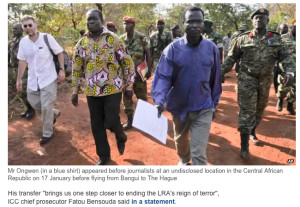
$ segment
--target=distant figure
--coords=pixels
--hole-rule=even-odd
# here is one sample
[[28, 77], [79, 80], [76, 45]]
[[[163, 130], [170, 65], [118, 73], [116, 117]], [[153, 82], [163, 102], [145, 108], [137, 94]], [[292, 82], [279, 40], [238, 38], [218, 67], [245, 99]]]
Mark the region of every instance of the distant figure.
[[152, 63], [153, 68], [152, 68], [154, 72], [156, 69], [157, 64], [161, 56], [162, 52], [165, 48], [166, 46], [170, 44], [173, 40], [172, 36], [170, 32], [164, 31], [165, 23], [163, 19], [162, 18], [158, 18], [156, 22], [157, 31], [151, 34], [150, 37], [150, 49], [153, 65]]
[[226, 34], [228, 35], [224, 37], [223, 40], [223, 47], [224, 59], [226, 58], [228, 53], [231, 40], [231, 31], [230, 31]]
[[171, 27], [172, 35], [173, 39], [175, 39], [181, 37], [181, 35], [179, 25], [175, 25], [177, 26]]
[[[8, 66], [9, 71], [8, 72], [9, 76], [9, 80], [13, 80], [9, 83], [11, 87], [15, 87], [17, 77], [18, 67], [18, 63], [19, 61], [17, 57], [19, 49], [19, 45], [20, 41], [23, 37], [23, 33], [22, 24], [15, 24], [13, 27], [13, 35], [14, 39], [9, 43], [8, 48], [8, 62], [9, 68]], [[27, 108], [27, 110], [20, 115], [21, 117], [29, 119], [33, 118], [35, 114], [35, 111], [28, 101], [27, 98], [27, 87], [28, 70], [27, 67], [22, 78], [22, 80], [23, 88], [26, 89], [26, 90], [22, 90], [21, 95], [20, 95], [23, 101]]]
[[107, 29], [112, 32], [116, 34], [117, 34], [117, 30], [115, 25], [114, 22], [110, 22], [112, 21], [106, 23], [106, 25]]

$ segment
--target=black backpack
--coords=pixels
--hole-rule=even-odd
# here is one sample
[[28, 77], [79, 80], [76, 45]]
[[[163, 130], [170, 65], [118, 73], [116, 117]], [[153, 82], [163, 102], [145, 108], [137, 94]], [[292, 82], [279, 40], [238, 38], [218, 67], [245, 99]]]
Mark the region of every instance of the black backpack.
[[[58, 68], [60, 68], [58, 60], [58, 56], [53, 53], [55, 52], [53, 52], [48, 40], [47, 34], [44, 35], [44, 40], [49, 50], [53, 56], [53, 59], [55, 66], [57, 74], [58, 74], [60, 69]], [[65, 50], [63, 50], [63, 53], [62, 51], [64, 58], [64, 66], [66, 74], [66, 76], [69, 76], [71, 73], [71, 62], [69, 56]]]

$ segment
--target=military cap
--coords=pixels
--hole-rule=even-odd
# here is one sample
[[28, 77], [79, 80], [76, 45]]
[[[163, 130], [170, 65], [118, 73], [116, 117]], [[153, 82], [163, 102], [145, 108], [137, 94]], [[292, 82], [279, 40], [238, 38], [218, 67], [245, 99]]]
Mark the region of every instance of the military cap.
[[247, 25], [245, 24], [243, 24], [238, 27], [238, 31], [248, 30], [247, 29]]
[[108, 27], [115, 27], [115, 26], [114, 22], [107, 22], [106, 25]]
[[176, 25], [170, 28], [172, 30], [179, 29], [179, 25]]
[[132, 17], [127, 16], [123, 18], [123, 21], [126, 22], [131, 23], [135, 23], [135, 19]]
[[213, 21], [209, 20], [210, 19], [205, 19], [204, 22], [205, 25], [213, 25]]
[[164, 19], [162, 18], [158, 18], [156, 22], [157, 23], [161, 23], [165, 24]]
[[269, 16], [269, 11], [268, 10], [264, 8], [261, 8], [255, 11], [251, 14], [251, 18], [252, 20], [254, 16], [257, 15], [264, 15]]

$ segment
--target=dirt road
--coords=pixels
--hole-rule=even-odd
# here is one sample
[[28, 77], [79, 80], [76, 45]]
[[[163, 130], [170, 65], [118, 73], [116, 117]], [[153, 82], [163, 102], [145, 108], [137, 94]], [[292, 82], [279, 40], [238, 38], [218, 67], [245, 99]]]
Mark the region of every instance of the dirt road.
[[[277, 112], [275, 108], [277, 99], [271, 87], [269, 105], [266, 109], [264, 117], [256, 133], [261, 141], [260, 147], [250, 143], [250, 150], [251, 156], [249, 160], [245, 161], [241, 160], [239, 156], [240, 148], [240, 138], [237, 129], [237, 118], [239, 109], [236, 100], [236, 94], [235, 90], [236, 80], [235, 74], [233, 72], [228, 75], [227, 81], [223, 85], [223, 91], [216, 115], [211, 128], [210, 136], [207, 150], [208, 164], [211, 165], [287, 165], [287, 161], [291, 158], [295, 162], [288, 165], [295, 165], [296, 161], [296, 117], [289, 115], [285, 109], [281, 112]], [[69, 90], [64, 89], [59, 91], [56, 106], [62, 113], [55, 126], [53, 139], [46, 145], [40, 146], [38, 141], [41, 134], [41, 122], [39, 116], [29, 121], [23, 119], [16, 115], [8, 120], [8, 165], [93, 165], [98, 159], [95, 150], [94, 141], [91, 132], [89, 114], [86, 99], [84, 95], [80, 95], [79, 104], [78, 108], [73, 107], [70, 102], [71, 94]], [[178, 161], [173, 138], [173, 131], [171, 115], [167, 112], [163, 114], [168, 117], [169, 123], [168, 137], [166, 146], [162, 144], [145, 134], [135, 129], [126, 132], [128, 136], [128, 140], [125, 152], [123, 156], [119, 156], [114, 135], [108, 131], [108, 137], [111, 148], [112, 165], [176, 165]], [[125, 115], [122, 109], [121, 121], [126, 122]], [[151, 82], [148, 81], [148, 91], [150, 93]], [[148, 93], [149, 101], [153, 103]]]

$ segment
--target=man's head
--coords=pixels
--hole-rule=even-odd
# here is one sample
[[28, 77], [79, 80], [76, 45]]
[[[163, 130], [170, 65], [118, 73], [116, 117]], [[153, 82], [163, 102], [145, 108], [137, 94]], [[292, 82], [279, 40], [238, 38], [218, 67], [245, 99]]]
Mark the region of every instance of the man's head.
[[203, 31], [203, 24], [204, 14], [202, 10], [198, 7], [193, 6], [187, 8], [183, 11], [182, 18], [183, 20], [185, 33], [186, 33], [188, 37], [193, 38], [198, 38], [201, 34]]
[[15, 24], [13, 27], [13, 36], [16, 37], [21, 37], [23, 34], [22, 24]]
[[101, 11], [94, 9], [92, 10], [90, 10], [86, 13], [87, 27], [89, 31], [89, 32], [94, 33], [100, 32], [102, 30], [103, 22], [103, 17]]
[[212, 29], [213, 25], [213, 21], [209, 20], [210, 19], [205, 19], [204, 22], [204, 33], [210, 33], [213, 31], [213, 27]]
[[259, 9], [252, 13], [251, 17], [252, 21], [253, 27], [255, 30], [261, 30], [265, 29], [267, 25], [269, 22], [269, 11], [266, 9], [262, 8], [260, 9]]
[[158, 31], [160, 32], [158, 33], [162, 33], [164, 29], [165, 25], [165, 23], [163, 19], [162, 18], [158, 18], [156, 22], [156, 26]]
[[227, 34], [227, 35], [230, 39], [231, 35], [231, 31], [230, 30]]
[[288, 25], [286, 24], [281, 24], [279, 27], [280, 30], [280, 34], [284, 34], [288, 33]]
[[37, 25], [34, 18], [31, 16], [26, 16], [22, 18], [21, 23], [22, 21], [22, 26], [25, 33], [30, 36], [34, 36], [37, 32]]
[[107, 29], [112, 32], [115, 33], [117, 32], [116, 26], [115, 26], [114, 22], [110, 22], [112, 21], [106, 23], [106, 25]]
[[182, 36], [180, 34], [180, 29], [178, 25], [177, 25], [173, 27], [171, 27], [172, 35], [174, 39], [177, 37], [178, 37]]
[[86, 32], [85, 30], [80, 30], [79, 32], [82, 37], [83, 37]]
[[239, 26], [238, 29], [239, 34], [240, 33], [245, 33], [243, 32], [247, 31], [247, 25], [245, 24], [243, 24]]
[[123, 27], [126, 33], [130, 33], [134, 32], [135, 23], [135, 19], [132, 17], [127, 17], [129, 16], [123, 18]]

